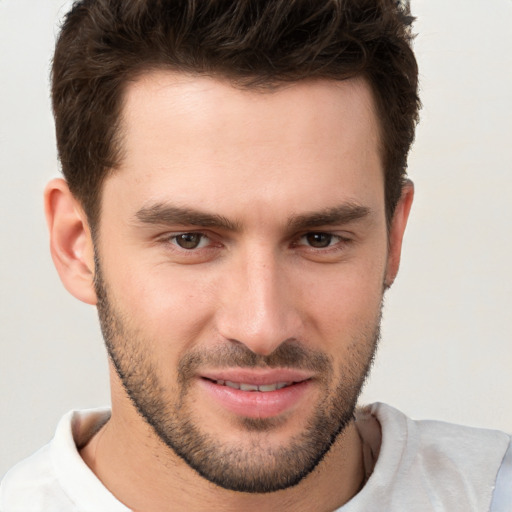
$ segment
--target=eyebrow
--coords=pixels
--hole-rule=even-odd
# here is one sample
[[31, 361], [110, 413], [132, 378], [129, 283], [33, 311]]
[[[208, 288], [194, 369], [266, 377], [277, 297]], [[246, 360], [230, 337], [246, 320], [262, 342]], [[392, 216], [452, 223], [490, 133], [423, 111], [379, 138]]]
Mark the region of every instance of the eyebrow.
[[288, 222], [289, 229], [296, 231], [323, 226], [342, 225], [361, 220], [371, 214], [371, 209], [365, 206], [353, 203], [346, 203], [339, 206], [331, 207], [320, 211], [296, 215], [290, 218]]
[[[135, 215], [136, 219], [143, 224], [195, 226], [213, 228], [236, 232], [241, 230], [241, 224], [230, 220], [222, 215], [213, 214], [190, 208], [184, 208], [163, 203], [158, 203], [139, 209]], [[339, 206], [331, 207], [323, 210], [297, 215], [293, 215], [288, 219], [287, 226], [290, 231], [298, 231], [322, 226], [341, 225], [357, 221], [369, 216], [372, 211], [368, 207], [352, 203], [346, 203]]]
[[142, 208], [135, 214], [136, 219], [145, 224], [180, 225], [186, 226], [189, 225], [228, 230], [229, 231], [240, 231], [240, 227], [238, 223], [234, 223], [225, 217], [217, 214], [212, 214], [194, 209], [179, 207], [161, 203]]

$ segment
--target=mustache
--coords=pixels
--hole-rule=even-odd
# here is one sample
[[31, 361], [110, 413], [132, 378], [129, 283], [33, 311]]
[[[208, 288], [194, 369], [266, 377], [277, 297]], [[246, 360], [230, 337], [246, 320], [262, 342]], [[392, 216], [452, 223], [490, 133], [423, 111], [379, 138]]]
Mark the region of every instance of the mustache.
[[204, 348], [187, 354], [182, 357], [178, 365], [178, 373], [180, 381], [186, 381], [197, 373], [199, 369], [206, 366], [218, 369], [227, 368], [289, 368], [312, 371], [316, 373], [330, 373], [332, 369], [331, 357], [322, 352], [305, 347], [295, 340], [287, 340], [277, 347], [275, 351], [268, 355], [256, 354], [240, 342], [231, 342], [225, 345], [213, 347], [208, 350]]

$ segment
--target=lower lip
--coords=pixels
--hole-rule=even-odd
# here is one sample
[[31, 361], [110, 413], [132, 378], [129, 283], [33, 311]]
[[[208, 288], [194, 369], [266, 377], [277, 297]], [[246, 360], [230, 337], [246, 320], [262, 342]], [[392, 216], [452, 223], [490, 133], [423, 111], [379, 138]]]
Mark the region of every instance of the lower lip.
[[244, 391], [223, 385], [219, 385], [212, 381], [205, 379], [199, 379], [200, 384], [207, 393], [212, 398], [225, 409], [237, 415], [249, 418], [268, 418], [277, 416], [297, 406], [301, 400], [303, 400], [307, 391], [311, 387], [312, 381], [308, 380], [277, 390], [268, 392], [250, 391]]

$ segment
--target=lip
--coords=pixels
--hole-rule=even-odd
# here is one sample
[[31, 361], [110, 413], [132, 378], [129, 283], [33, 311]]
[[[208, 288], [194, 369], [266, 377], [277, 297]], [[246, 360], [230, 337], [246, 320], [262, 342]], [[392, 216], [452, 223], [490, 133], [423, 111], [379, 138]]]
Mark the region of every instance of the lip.
[[[198, 380], [199, 384], [208, 397], [224, 409], [238, 416], [249, 418], [269, 418], [277, 416], [291, 410], [299, 405], [304, 400], [307, 393], [313, 384], [311, 374], [303, 371], [290, 369], [260, 370], [229, 369], [207, 372], [202, 372]], [[215, 381], [228, 381], [262, 386], [282, 382], [292, 382], [292, 385], [272, 391], [246, 391], [219, 384]]]

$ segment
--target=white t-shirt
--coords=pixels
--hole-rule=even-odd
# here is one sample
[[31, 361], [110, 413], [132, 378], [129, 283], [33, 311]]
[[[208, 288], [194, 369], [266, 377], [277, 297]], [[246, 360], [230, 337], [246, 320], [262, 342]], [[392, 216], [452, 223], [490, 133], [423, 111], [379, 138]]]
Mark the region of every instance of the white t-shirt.
[[[356, 421], [363, 444], [367, 482], [359, 493], [337, 511], [340, 512], [485, 512], [512, 512], [512, 452], [510, 436], [501, 432], [467, 427], [434, 421], [414, 421], [388, 405], [376, 403], [357, 412]], [[108, 419], [111, 411], [103, 409], [68, 413], [61, 419], [53, 440], [29, 458], [21, 462], [9, 471], [0, 485], [0, 512], [129, 512], [128, 508], [116, 499], [102, 484], [84, 462], [78, 452]]]

